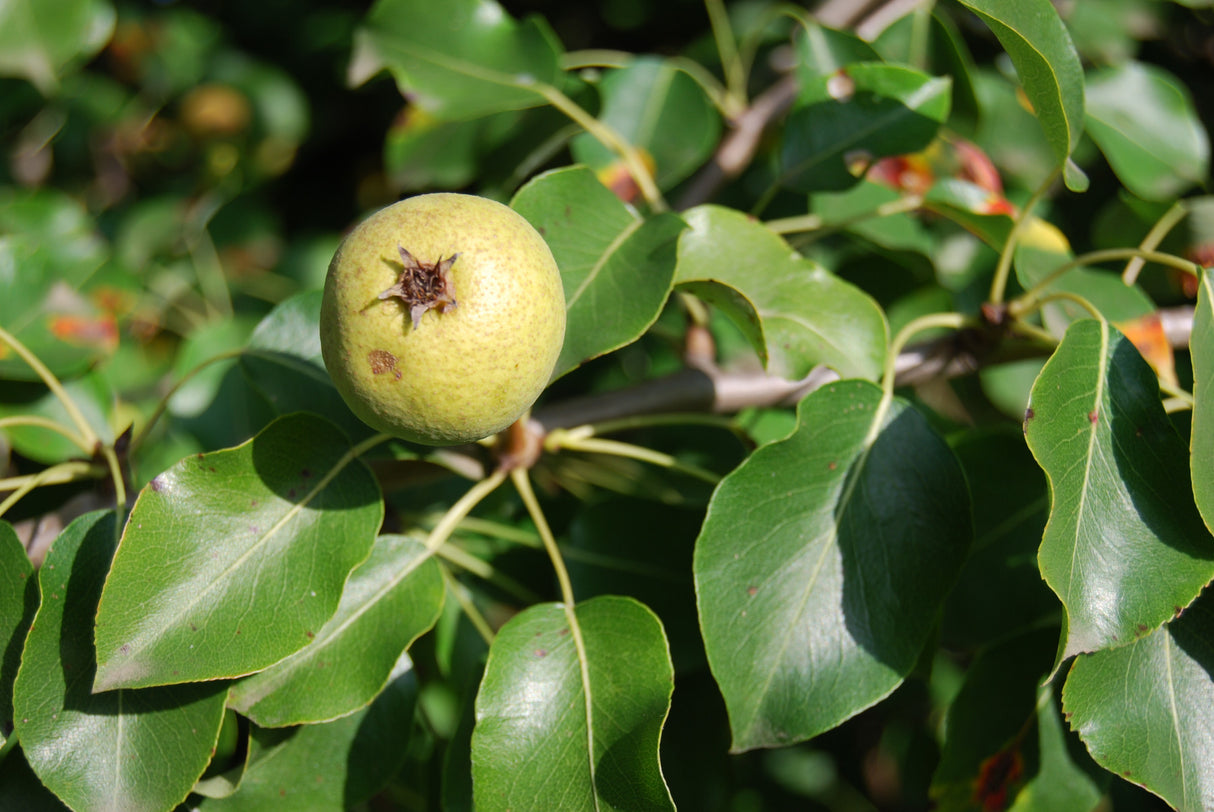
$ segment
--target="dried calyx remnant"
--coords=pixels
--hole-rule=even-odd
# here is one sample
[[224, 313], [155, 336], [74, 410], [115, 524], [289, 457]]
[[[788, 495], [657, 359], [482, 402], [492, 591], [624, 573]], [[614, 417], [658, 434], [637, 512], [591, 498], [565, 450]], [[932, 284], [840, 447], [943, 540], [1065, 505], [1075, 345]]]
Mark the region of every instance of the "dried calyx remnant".
[[418, 261], [409, 251], [398, 245], [402, 268], [396, 283], [378, 295], [380, 301], [397, 296], [408, 308], [414, 330], [418, 328], [422, 315], [429, 309], [436, 308], [443, 312], [456, 305], [450, 271], [459, 254], [444, 259], [440, 256], [436, 263], [428, 264]]

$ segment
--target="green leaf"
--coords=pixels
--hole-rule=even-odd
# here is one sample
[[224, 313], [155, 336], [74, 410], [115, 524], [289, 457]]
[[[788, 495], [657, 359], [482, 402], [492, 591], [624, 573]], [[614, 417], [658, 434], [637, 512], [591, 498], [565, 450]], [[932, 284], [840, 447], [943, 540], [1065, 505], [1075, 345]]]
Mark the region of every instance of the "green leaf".
[[35, 0], [0, 0], [0, 74], [25, 77], [46, 96], [57, 91], [59, 77], [70, 66], [83, 62], [102, 48], [109, 39], [114, 27], [116, 15], [112, 6], [103, 0], [68, 0], [64, 2], [46, 3]]
[[857, 183], [871, 164], [884, 157], [920, 151], [930, 143], [949, 112], [951, 84], [948, 78], [932, 77], [909, 68], [885, 64], [855, 63], [802, 89], [801, 103], [790, 112], [786, 122], [780, 159], [780, 181], [788, 187], [805, 192], [846, 190]]
[[804, 398], [798, 409], [798, 429], [785, 440], [762, 447], [719, 484], [696, 547], [694, 567], [701, 624], [709, 661], [728, 708], [734, 751], [791, 744], [822, 733], [889, 695], [913, 668], [966, 555], [971, 531], [965, 479], [948, 446], [905, 400], [883, 401], [881, 389], [864, 381], [847, 381], [826, 386]]
[[297, 414], [275, 420], [255, 438], [238, 447], [187, 458], [154, 479], [140, 494], [128, 521], [97, 612], [96, 639], [98, 665], [95, 690], [240, 676], [264, 668], [307, 645], [334, 613], [349, 571], [368, 556], [382, 518], [383, 502], [369, 469], [350, 457], [350, 445], [333, 426], [315, 415]]
[[[1037, 551], [1048, 516], [1049, 502], [1046, 480], [1027, 447], [1020, 429], [1014, 425], [996, 425], [970, 429], [953, 441], [953, 448], [965, 472], [971, 496], [975, 531], [973, 546], [947, 602], [941, 625], [941, 640], [950, 647], [963, 648], [981, 645], [1040, 623], [1057, 615], [1057, 600], [1042, 581], [1037, 564]], [[1019, 402], [1016, 416], [1021, 416], [1027, 397]]]
[[[109, 444], [114, 441], [114, 433], [109, 420], [116, 407], [116, 395], [102, 374], [91, 372], [83, 376], [63, 383], [63, 389], [102, 443]], [[57, 463], [85, 456], [85, 451], [78, 445], [59, 433], [37, 426], [19, 425], [5, 428], [13, 449], [32, 460], [47, 464]], [[23, 392], [36, 391], [40, 395], [32, 401], [17, 399], [0, 403], [0, 416], [36, 416], [48, 419], [76, 434], [79, 432], [58, 396], [41, 387], [19, 388], [11, 387], [0, 398], [16, 396]]]
[[[1128, 321], [1153, 312], [1157, 307], [1139, 286], [1125, 284], [1120, 275], [1111, 271], [1076, 267], [1065, 272], [1039, 291], [1042, 297], [1058, 293], [1074, 294], [1095, 307], [1105, 319], [1113, 322]], [[1014, 265], [1017, 279], [1024, 288], [1033, 288], [1056, 270], [1074, 257], [1069, 250], [1056, 250], [1056, 246], [1040, 247], [1022, 242], [1014, 250]], [[1091, 311], [1072, 300], [1065, 299], [1048, 303], [1042, 309], [1042, 318], [1046, 327], [1060, 338], [1071, 323], [1081, 319], [1091, 318]]]
[[41, 783], [30, 767], [22, 752], [17, 748], [8, 753], [4, 759], [0, 761], [0, 799], [6, 812], [70, 812], [69, 808], [56, 796]]
[[[599, 86], [603, 104], [598, 117], [633, 146], [645, 150], [653, 160], [657, 184], [667, 190], [685, 178], [708, 158], [717, 144], [721, 128], [720, 117], [698, 83], [668, 60], [642, 55], [625, 67], [607, 72]], [[616, 154], [587, 132], [574, 137], [570, 145], [574, 159], [598, 171], [616, 164], [619, 160]]]
[[441, 119], [470, 118], [543, 104], [545, 100], [532, 87], [537, 81], [555, 85], [560, 76], [558, 42], [543, 20], [534, 17], [517, 23], [493, 0], [453, 0], [440, 5], [401, 0], [378, 0], [367, 16], [364, 26], [356, 32], [350, 72], [352, 83], [359, 84], [385, 67], [393, 74], [403, 96]]
[[21, 659], [21, 648], [37, 608], [38, 603], [37, 580], [34, 576], [34, 568], [12, 526], [6, 522], [0, 522], [0, 749], [13, 729], [12, 689]]
[[[962, 4], [976, 13], [998, 38], [1016, 69], [1018, 77], [1051, 146], [1058, 166], [1063, 167], [1079, 142], [1084, 122], [1084, 78], [1079, 57], [1062, 21], [1050, 0], [1021, 0], [1011, 3], [1000, 0], [959, 0]], [[1082, 191], [1082, 183], [1072, 170], [1067, 175], [1067, 186], [1075, 191]]]
[[400, 656], [419, 635], [432, 628], [441, 610], [444, 594], [441, 572], [422, 542], [405, 536], [381, 535], [367, 560], [351, 573], [334, 616], [320, 629], [312, 643], [269, 668], [231, 685], [229, 704], [265, 728], [324, 721], [347, 715], [367, 705], [384, 687]]
[[338, 812], [357, 807], [378, 792], [400, 769], [407, 756], [417, 694], [417, 682], [408, 657], [403, 655], [387, 687], [370, 706], [333, 722], [282, 729], [253, 728], [249, 764], [237, 792], [222, 798], [206, 798], [201, 809], [218, 812], [261, 812], [274, 809], [289, 809], [293, 812]]
[[[108, 250], [84, 206], [61, 192], [0, 190], [0, 289], [6, 292], [0, 299], [0, 323], [57, 375], [67, 377], [84, 371], [90, 363], [112, 351], [119, 338], [114, 316], [101, 310], [80, 291], [108, 257]], [[21, 380], [37, 380], [37, 373], [5, 345], [0, 344], [0, 377]]]
[[655, 322], [671, 290], [677, 236], [686, 226], [680, 218], [667, 212], [644, 220], [606, 189], [586, 167], [572, 167], [548, 172], [523, 186], [511, 203], [545, 238], [561, 271], [566, 300], [567, 324], [564, 345], [553, 375], [556, 379], [590, 359], [634, 342]]
[[1025, 423], [1027, 443], [1050, 481], [1051, 514], [1039, 552], [1041, 575], [1061, 600], [1066, 614], [1057, 662], [1078, 653], [1124, 645], [1151, 632], [1190, 603], [1214, 574], [1214, 544], [1193, 503], [1184, 448], [1160, 402], [1157, 378], [1131, 343], [1105, 321], [1086, 320], [1073, 324], [1034, 384]]
[[472, 744], [475, 807], [483, 812], [512, 809], [579, 810], [674, 810], [658, 764], [658, 744], [673, 688], [673, 673], [661, 623], [645, 606], [627, 597], [603, 596], [579, 603], [573, 610], [577, 624], [571, 627], [569, 611], [559, 604], [536, 604], [513, 617], [496, 635], [476, 703], [477, 718]]
[[1120, 180], [1132, 193], [1149, 200], [1169, 200], [1192, 185], [1202, 183], [1209, 173], [1210, 143], [1187, 89], [1168, 72], [1151, 65], [1131, 61], [1093, 73], [1088, 79], [1086, 89], [1088, 133], [1100, 148]]
[[1190, 338], [1190, 347], [1193, 369], [1193, 392], [1194, 400], [1190, 441], [1190, 460], [1192, 484], [1196, 504], [1208, 528], [1214, 531], [1214, 297], [1214, 269], [1208, 268], [1202, 272]]
[[1200, 812], [1214, 807], [1214, 741], [1209, 734], [1214, 725], [1214, 606], [1208, 593], [1189, 606], [1179, 618], [1125, 647], [1079, 656], [1070, 671], [1063, 692], [1063, 710], [1096, 761], [1105, 768], [1153, 792], [1181, 812]]
[[801, 25], [794, 38], [797, 74], [802, 87], [811, 85], [815, 80], [830, 76], [839, 70], [854, 63], [863, 62], [879, 63], [881, 58], [869, 43], [852, 33], [822, 26], [810, 17], [799, 21]]
[[353, 414], [338, 393], [325, 367], [321, 352], [319, 325], [322, 291], [313, 290], [298, 294], [280, 303], [264, 317], [254, 330], [240, 358], [240, 366], [248, 387], [262, 397], [277, 417], [303, 410], [315, 413], [333, 422], [353, 441], [368, 437], [374, 432]]
[[[247, 318], [232, 318], [213, 321], [202, 325], [187, 336], [175, 353], [172, 373], [174, 381], [184, 381], [172, 394], [168, 401], [168, 411], [175, 416], [192, 417], [201, 414], [216, 397], [225, 374], [235, 362], [235, 358], [211, 361], [222, 355], [229, 355], [244, 346], [255, 324]], [[208, 362], [212, 362], [204, 368], [197, 369]]]
[[964, 685], [948, 709], [945, 742], [931, 788], [934, 808], [944, 812], [973, 812], [1009, 808], [1023, 812], [1093, 810], [1100, 797], [1100, 791], [1067, 752], [1067, 743], [1052, 684], [1040, 685], [1050, 666], [1055, 640], [1051, 629], [1038, 629], [1009, 638], [979, 653], [967, 670]]
[[881, 309], [865, 292], [838, 278], [811, 260], [800, 257], [781, 238], [739, 211], [707, 204], [684, 213], [690, 228], [680, 239], [676, 282], [721, 308], [746, 335], [772, 373], [790, 379], [800, 379], [818, 364], [825, 364], [845, 376], [874, 379], [882, 373], [888, 333]]
[[94, 666], [91, 623], [116, 541], [117, 520], [114, 511], [99, 511], [77, 518], [54, 542], [39, 573], [42, 601], [28, 637], [14, 690], [16, 729], [26, 758], [41, 781], [75, 810], [166, 810], [183, 800], [208, 763], [222, 722], [226, 685], [219, 683], [91, 693]]

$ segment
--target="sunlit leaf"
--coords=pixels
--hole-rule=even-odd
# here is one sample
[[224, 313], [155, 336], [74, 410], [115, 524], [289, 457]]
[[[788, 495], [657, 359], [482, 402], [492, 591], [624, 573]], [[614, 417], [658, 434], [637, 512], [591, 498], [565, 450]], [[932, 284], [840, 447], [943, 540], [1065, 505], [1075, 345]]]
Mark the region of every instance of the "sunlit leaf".
[[1153, 792], [1181, 812], [1198, 812], [1214, 808], [1214, 741], [1209, 733], [1214, 727], [1214, 609], [1208, 593], [1189, 606], [1179, 618], [1125, 647], [1080, 656], [1071, 668], [1063, 693], [1063, 707], [1073, 729], [1077, 731], [1096, 761], [1105, 768]]
[[1034, 384], [1025, 423], [1027, 443], [1050, 481], [1051, 514], [1038, 555], [1042, 576], [1061, 600], [1066, 614], [1058, 662], [1077, 653], [1125, 645], [1151, 632], [1190, 603], [1214, 574], [1214, 544], [1193, 503], [1184, 446], [1161, 406], [1156, 377], [1131, 343], [1105, 321], [1085, 320], [1073, 324]]
[[375, 480], [362, 462], [350, 459], [350, 445], [334, 426], [313, 415], [299, 414], [278, 419], [252, 440], [238, 447], [187, 458], [155, 478], [139, 495], [126, 526], [96, 615], [97, 690], [239, 676], [261, 669], [309, 644], [335, 611], [348, 572], [367, 556], [381, 521], [383, 506]]
[[536, 82], [555, 83], [559, 76], [559, 45], [542, 18], [529, 18], [520, 23], [511, 18], [495, 0], [454, 0], [440, 4], [417, 3], [412, 0], [379, 0], [366, 17], [364, 26], [356, 32], [350, 74], [352, 82], [358, 85], [383, 68], [390, 70], [404, 96], [441, 119], [470, 118], [491, 113], [534, 106], [545, 102], [530, 86]]
[[578, 628], [572, 628], [565, 609], [559, 604], [537, 604], [516, 615], [496, 634], [476, 703], [477, 719], [472, 741], [473, 774], [476, 809], [485, 811], [514, 809], [579, 810], [673, 810], [658, 762], [658, 744], [673, 688], [673, 674], [662, 625], [648, 609], [630, 598], [603, 596], [579, 603], [574, 610]]
[[444, 590], [440, 570], [420, 541], [404, 536], [380, 536], [368, 559], [351, 573], [334, 616], [321, 628], [311, 644], [269, 668], [233, 684], [228, 703], [261, 726], [276, 726], [324, 721], [348, 714], [368, 704], [384, 687], [397, 660], [416, 637], [433, 626], [442, 605]]
[[1204, 180], [1209, 173], [1210, 143], [1188, 92], [1172, 75], [1157, 67], [1133, 61], [1093, 72], [1086, 84], [1087, 130], [1104, 154], [1121, 181], [1134, 194], [1150, 200], [1165, 200]]
[[[1079, 57], [1057, 11], [1049, 0], [1022, 0], [1013, 4], [996, 0], [961, 0], [962, 4], [972, 10], [988, 25], [1005, 49], [1017, 71], [1017, 75], [1053, 150], [1057, 166], [1063, 166], [1079, 142], [1084, 122], [1084, 78]], [[1074, 169], [1067, 172], [1067, 186], [1078, 191], [1087, 186]]]
[[1190, 445], [1191, 480], [1196, 504], [1208, 528], [1214, 530], [1214, 269], [1205, 269], [1202, 273], [1190, 339], [1190, 346], [1193, 369], [1193, 393], [1194, 399]]
[[678, 216], [667, 213], [644, 219], [620, 201], [583, 166], [548, 172], [524, 186], [510, 204], [544, 236], [560, 268], [565, 292], [567, 315], [565, 341], [553, 378], [560, 377], [585, 361], [635, 341], [655, 322], [671, 290], [677, 236], [686, 226]]
[[44, 3], [33, 0], [3, 0], [0, 4], [0, 74], [25, 77], [45, 94], [50, 95], [57, 89], [60, 76], [64, 70], [91, 57], [106, 43], [112, 33], [116, 16], [112, 5], [104, 0], [70, 0], [66, 2]]
[[718, 486], [697, 544], [694, 566], [701, 624], [709, 661], [728, 708], [735, 751], [790, 744], [824, 732], [890, 694], [912, 669], [966, 555], [972, 531], [963, 474], [953, 454], [917, 411], [900, 399], [885, 403], [879, 387], [859, 380], [826, 385], [800, 402], [797, 429], [788, 439], [762, 447]]
[[26, 758], [41, 781], [75, 810], [121, 809], [136, 812], [170, 809], [182, 801], [209, 761], [222, 721], [226, 684], [213, 683], [91, 693], [95, 665], [91, 623], [117, 538], [115, 512], [101, 511], [84, 515], [67, 527], [51, 547], [39, 574], [42, 600], [26, 643], [14, 691], [16, 727]]
[[745, 215], [723, 207], [708, 205], [684, 213], [690, 228], [680, 239], [676, 281], [721, 308], [751, 341], [771, 372], [790, 379], [802, 378], [816, 364], [824, 364], [847, 376], [877, 378], [883, 365], [887, 338], [885, 320], [880, 308], [866, 293], [833, 275], [813, 261], [798, 256], [782, 239]]

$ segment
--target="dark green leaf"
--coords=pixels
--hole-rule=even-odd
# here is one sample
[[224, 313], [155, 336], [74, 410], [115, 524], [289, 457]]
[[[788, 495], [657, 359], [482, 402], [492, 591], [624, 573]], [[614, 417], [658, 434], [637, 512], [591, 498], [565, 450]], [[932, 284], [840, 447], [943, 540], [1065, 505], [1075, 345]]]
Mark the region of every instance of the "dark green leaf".
[[1061, 600], [1066, 614], [1058, 662], [1077, 653], [1125, 645], [1151, 632], [1190, 603], [1214, 574], [1214, 544], [1193, 503], [1184, 448], [1160, 402], [1157, 378], [1131, 343], [1105, 321], [1086, 320], [1074, 323], [1034, 384], [1024, 427], [1029, 447], [1050, 480], [1050, 517], [1038, 556], [1042, 575]]
[[406, 536], [380, 536], [368, 559], [351, 573], [337, 610], [308, 646], [265, 670], [237, 682], [230, 689], [229, 704], [263, 727], [321, 722], [349, 714], [368, 704], [384, 687], [401, 654], [418, 636], [433, 626], [443, 603], [444, 589], [439, 568], [421, 542]]
[[571, 625], [569, 612], [559, 604], [536, 604], [512, 618], [498, 633], [492, 645], [482, 685], [476, 701], [477, 719], [472, 742], [475, 807], [483, 812], [513, 809], [580, 810], [674, 810], [658, 764], [658, 744], [673, 688], [673, 673], [661, 624], [647, 608], [630, 598], [603, 596], [579, 603], [574, 610], [577, 626]]
[[741, 212], [706, 204], [684, 213], [690, 228], [680, 239], [676, 281], [717, 305], [739, 326], [773, 373], [789, 379], [799, 379], [817, 364], [826, 364], [843, 375], [876, 379], [884, 362], [887, 338], [885, 319], [878, 305], [863, 291], [838, 278], [813, 261], [798, 256], [782, 239]]
[[1181, 812], [1198, 812], [1214, 808], [1214, 739], [1209, 735], [1214, 726], [1214, 610], [1208, 593], [1189, 606], [1179, 618], [1125, 647], [1080, 656], [1072, 667], [1063, 691], [1063, 709], [1098, 764], [1153, 792]]
[[797, 73], [802, 87], [808, 86], [816, 80], [828, 77], [840, 69], [857, 62], [881, 62], [880, 57], [869, 43], [852, 33], [823, 26], [809, 18], [802, 20], [794, 40], [797, 59]]
[[669, 294], [674, 270], [676, 239], [686, 224], [671, 213], [643, 219], [622, 203], [583, 166], [548, 172], [524, 186], [510, 204], [544, 236], [561, 271], [566, 300], [567, 318], [565, 341], [553, 378], [559, 377], [590, 359], [619, 348], [636, 340], [655, 322]]
[[12, 526], [6, 522], [0, 522], [0, 748], [2, 748], [13, 729], [12, 689], [21, 659], [21, 650], [38, 604], [37, 580], [34, 576], [34, 568]]
[[803, 103], [793, 109], [786, 122], [781, 153], [781, 183], [803, 192], [846, 190], [857, 183], [869, 166], [881, 158], [923, 150], [931, 141], [948, 114], [950, 99], [950, 81], [946, 78], [934, 78], [908, 68], [882, 64], [856, 63], [802, 90]]
[[1173, 76], [1160, 68], [1137, 62], [1129, 62], [1092, 73], [1086, 87], [1088, 133], [1101, 149], [1121, 181], [1132, 193], [1150, 200], [1165, 200], [1206, 179], [1209, 171], [1210, 143], [1187, 89]]
[[762, 447], [720, 483], [697, 545], [694, 566], [701, 623], [708, 659], [728, 707], [735, 751], [794, 743], [824, 732], [890, 694], [913, 668], [967, 552], [971, 530], [965, 482], [956, 458], [920, 415], [903, 400], [884, 401], [879, 387], [858, 380], [826, 385], [801, 401], [796, 432], [785, 440]]
[[293, 812], [339, 812], [356, 807], [378, 792], [401, 767], [407, 755], [417, 695], [417, 681], [408, 658], [403, 656], [387, 687], [369, 707], [332, 722], [285, 729], [254, 728], [251, 760], [238, 790], [225, 798], [204, 800], [201, 809], [219, 812], [261, 812], [273, 809], [289, 809]]
[[208, 763], [222, 722], [226, 685], [219, 683], [91, 693], [95, 665], [91, 624], [117, 538], [117, 518], [113, 510], [85, 514], [67, 527], [51, 547], [39, 574], [42, 601], [28, 637], [13, 694], [17, 729], [26, 758], [41, 781], [75, 810], [167, 810], [183, 800]]
[[[974, 11], [991, 29], [1011, 58], [1019, 79], [1053, 150], [1057, 166], [1063, 166], [1079, 142], [1084, 122], [1084, 78], [1079, 57], [1057, 11], [1049, 0], [1019, 0], [1015, 4], [996, 0], [959, 0], [962, 4]], [[1068, 186], [1077, 191], [1081, 190], [1081, 182], [1068, 172]]]
[[298, 414], [276, 420], [252, 440], [236, 448], [188, 458], [155, 478], [141, 493], [132, 510], [96, 615], [97, 690], [238, 676], [259, 670], [306, 646], [333, 614], [349, 571], [368, 555], [382, 518], [383, 504], [371, 472], [360, 462], [349, 457], [350, 447], [335, 427], [314, 415]]
[[441, 4], [416, 3], [411, 0], [379, 0], [368, 14], [364, 26], [356, 33], [350, 75], [356, 84], [387, 67], [404, 95], [417, 105], [443, 119], [471, 118], [501, 111], [531, 107], [545, 102], [531, 87], [535, 82], [556, 83], [559, 77], [559, 43], [543, 21], [535, 17], [517, 23], [493, 0], [454, 0]]

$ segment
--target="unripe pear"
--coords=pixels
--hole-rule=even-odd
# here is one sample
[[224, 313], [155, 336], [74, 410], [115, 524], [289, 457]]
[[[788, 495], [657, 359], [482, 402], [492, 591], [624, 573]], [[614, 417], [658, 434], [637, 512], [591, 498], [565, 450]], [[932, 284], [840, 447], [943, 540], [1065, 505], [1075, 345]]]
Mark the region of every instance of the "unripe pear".
[[565, 304], [560, 272], [544, 240], [519, 213], [493, 200], [464, 194], [436, 193], [411, 197], [380, 210], [359, 224], [341, 243], [330, 264], [324, 288], [320, 325], [323, 358], [337, 389], [354, 413], [372, 428], [424, 445], [448, 445], [478, 440], [505, 429], [530, 408], [551, 378], [565, 335]]

